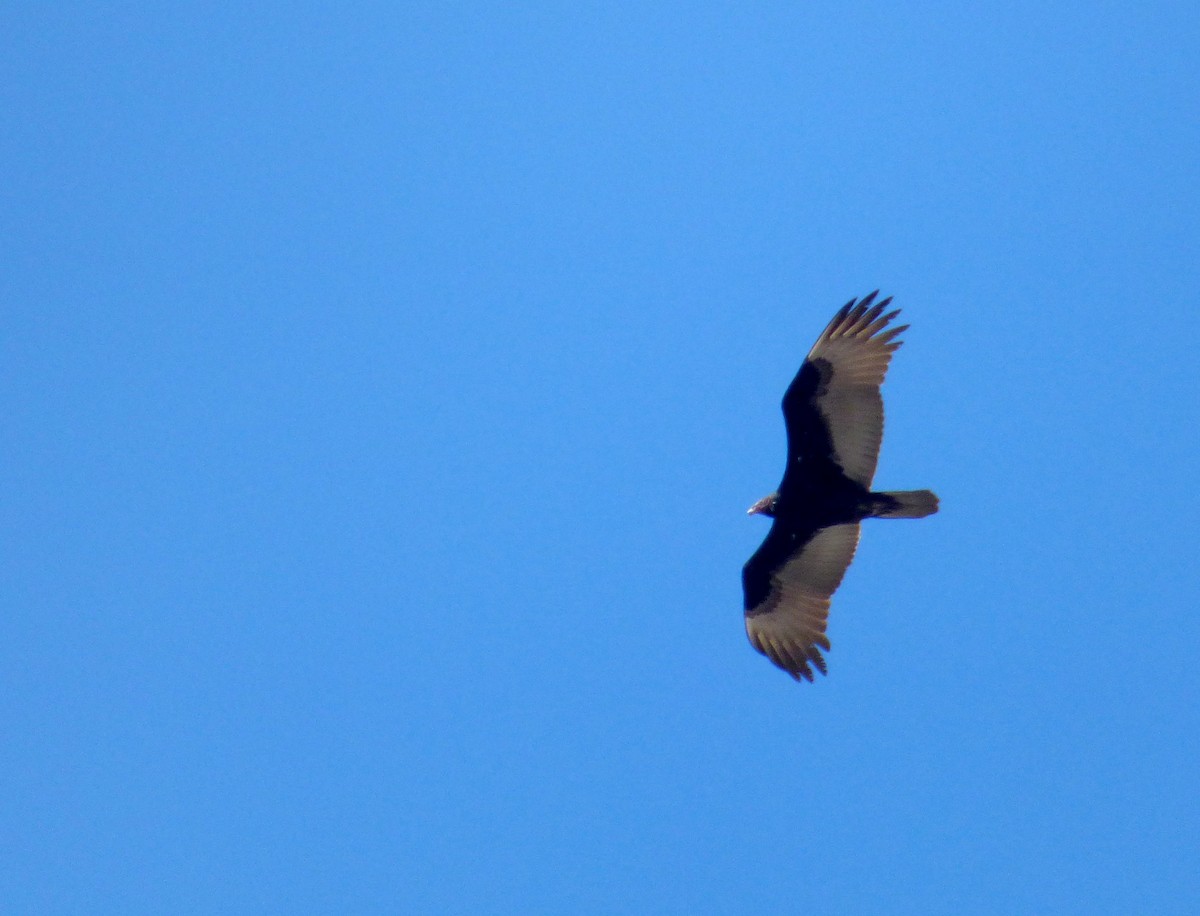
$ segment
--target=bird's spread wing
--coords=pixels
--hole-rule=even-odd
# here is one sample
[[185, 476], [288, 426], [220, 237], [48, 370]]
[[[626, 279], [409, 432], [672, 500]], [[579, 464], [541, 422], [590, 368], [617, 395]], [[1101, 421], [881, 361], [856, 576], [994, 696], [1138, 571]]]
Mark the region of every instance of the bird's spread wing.
[[885, 329], [899, 311], [885, 312], [891, 297], [872, 305], [876, 292], [859, 301], [847, 303], [824, 329], [784, 396], [783, 407], [788, 436], [788, 468], [813, 456], [829, 456], [839, 464], [847, 477], [869, 488], [876, 468], [883, 430], [883, 407], [880, 389], [893, 352], [902, 344], [896, 338], [908, 325]]
[[747, 634], [752, 645], [795, 678], [813, 679], [812, 667], [826, 674], [826, 664], [820, 650], [831, 648], [825, 633], [831, 597], [841, 581], [854, 556], [859, 538], [859, 523], [840, 524], [819, 530], [805, 542], [776, 522], [762, 545], [743, 568], [743, 580]]

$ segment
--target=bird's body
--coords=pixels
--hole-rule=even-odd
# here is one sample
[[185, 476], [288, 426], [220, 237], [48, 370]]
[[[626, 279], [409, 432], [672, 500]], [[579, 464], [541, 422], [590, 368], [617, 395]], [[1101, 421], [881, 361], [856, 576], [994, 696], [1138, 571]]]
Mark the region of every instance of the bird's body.
[[890, 298], [873, 305], [876, 292], [859, 302], [851, 301], [838, 312], [817, 341], [785, 393], [782, 404], [787, 431], [788, 461], [779, 489], [751, 507], [750, 512], [772, 516], [773, 524], [764, 542], [742, 569], [747, 634], [753, 646], [794, 677], [813, 680], [812, 668], [826, 672], [822, 650], [830, 647], [825, 631], [830, 600], [855, 554], [861, 520], [871, 517], [916, 518], [937, 512], [937, 497], [928, 490], [877, 493], [870, 490], [882, 438], [883, 408], [879, 389], [904, 326], [886, 329], [898, 311], [884, 314]]

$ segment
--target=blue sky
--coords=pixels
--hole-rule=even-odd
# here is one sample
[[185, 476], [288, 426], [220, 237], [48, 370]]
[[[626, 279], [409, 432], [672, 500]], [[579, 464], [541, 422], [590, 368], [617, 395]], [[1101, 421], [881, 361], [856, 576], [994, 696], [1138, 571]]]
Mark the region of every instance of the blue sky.
[[[1194, 3], [933, 4], [810, 4], [11, 4], [0, 10], [2, 442], [0, 586], [0, 896], [9, 912], [834, 913], [1193, 913], [1200, 907], [1200, 731], [1195, 542], [1200, 120]], [[936, 489], [943, 512], [926, 522], [871, 522], [831, 614], [830, 677], [798, 686], [749, 648], [741, 624], [740, 568], [767, 529], [743, 510], [778, 483], [784, 448], [779, 396], [836, 307], [879, 286], [913, 324], [884, 389], [888, 421], [877, 485]]]

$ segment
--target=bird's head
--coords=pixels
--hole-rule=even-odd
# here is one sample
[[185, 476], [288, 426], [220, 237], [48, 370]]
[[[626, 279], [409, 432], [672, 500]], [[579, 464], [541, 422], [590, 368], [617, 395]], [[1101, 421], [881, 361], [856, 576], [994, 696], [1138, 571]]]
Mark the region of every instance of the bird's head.
[[779, 494], [776, 492], [764, 497], [751, 506], [747, 511], [747, 514], [762, 514], [774, 518]]

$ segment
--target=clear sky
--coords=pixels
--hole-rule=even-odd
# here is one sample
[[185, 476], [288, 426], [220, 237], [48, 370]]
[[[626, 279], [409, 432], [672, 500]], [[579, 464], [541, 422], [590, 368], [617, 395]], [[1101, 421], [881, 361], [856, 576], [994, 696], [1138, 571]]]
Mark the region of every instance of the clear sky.
[[[1195, 3], [588, 3], [106, 4], [61, 2], [0, 7], [0, 408], [0, 519], [0, 900], [10, 913], [1194, 913], [1200, 911], [1200, 677], [1196, 547], [1200, 308], [1200, 13]], [[889, 420], [876, 485], [936, 489], [943, 511], [924, 522], [871, 522], [831, 613], [830, 677], [797, 685], [751, 649], [742, 630], [740, 568], [767, 530], [744, 509], [779, 482], [784, 445], [779, 396], [835, 308], [880, 286], [912, 324], [884, 390]]]

